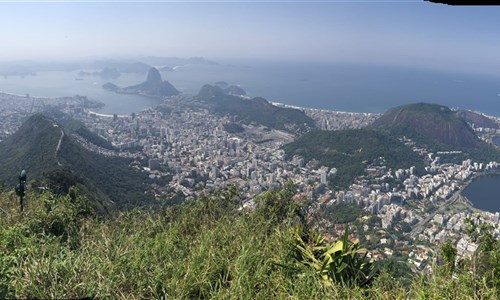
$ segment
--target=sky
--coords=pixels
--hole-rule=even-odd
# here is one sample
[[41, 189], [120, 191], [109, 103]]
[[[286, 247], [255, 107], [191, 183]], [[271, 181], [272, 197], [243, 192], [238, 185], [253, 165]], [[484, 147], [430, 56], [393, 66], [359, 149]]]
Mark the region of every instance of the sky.
[[277, 61], [369, 63], [500, 74], [500, 7], [454, 7], [415, 0], [389, 1], [320, 1], [312, 2], [282, 1], [208, 2], [204, 1], [184, 2], [85, 2], [4, 2], [0, 0], [0, 61], [15, 60], [48, 60], [101, 57], [162, 56], [193, 57], [198, 56], [216, 60], [227, 59], [252, 59]]

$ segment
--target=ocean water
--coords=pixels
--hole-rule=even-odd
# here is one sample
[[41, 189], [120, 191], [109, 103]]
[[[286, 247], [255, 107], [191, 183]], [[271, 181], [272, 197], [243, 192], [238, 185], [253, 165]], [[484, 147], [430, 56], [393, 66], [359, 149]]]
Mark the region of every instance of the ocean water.
[[496, 212], [500, 212], [500, 175], [486, 175], [480, 177], [476, 179], [464, 189], [463, 194], [465, 196], [473, 203], [474, 207], [487, 211], [495, 213]]
[[[203, 84], [223, 81], [241, 86], [251, 96], [260, 96], [269, 100], [298, 106], [357, 112], [383, 112], [394, 106], [416, 102], [427, 102], [443, 104], [451, 107], [476, 110], [492, 115], [500, 116], [500, 78], [484, 76], [390, 67], [347, 64], [292, 63], [271, 63], [239, 61], [230, 64], [224, 63], [217, 65], [187, 65], [176, 68], [174, 72], [161, 72], [164, 79], [168, 80], [180, 91], [187, 94], [196, 94]], [[0, 78], [0, 91], [21, 94], [29, 93], [35, 96], [71, 96], [76, 94], [83, 95], [103, 102], [107, 105], [100, 112], [109, 113], [126, 114], [156, 105], [157, 100], [137, 96], [115, 94], [102, 89], [102, 84], [110, 81], [120, 86], [126, 86], [139, 83], [145, 80], [147, 74], [122, 74], [117, 80], [105, 80], [95, 76], [87, 76], [80, 80], [76, 80], [78, 71], [71, 72], [40, 72], [36, 76]]]

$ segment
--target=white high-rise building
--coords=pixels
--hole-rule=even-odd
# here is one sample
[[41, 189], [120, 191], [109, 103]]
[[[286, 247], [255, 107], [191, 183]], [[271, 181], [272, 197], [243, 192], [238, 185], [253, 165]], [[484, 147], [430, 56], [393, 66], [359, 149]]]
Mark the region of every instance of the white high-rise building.
[[325, 170], [321, 170], [320, 173], [320, 180], [321, 184], [325, 184], [326, 186], [327, 182], [327, 174]]

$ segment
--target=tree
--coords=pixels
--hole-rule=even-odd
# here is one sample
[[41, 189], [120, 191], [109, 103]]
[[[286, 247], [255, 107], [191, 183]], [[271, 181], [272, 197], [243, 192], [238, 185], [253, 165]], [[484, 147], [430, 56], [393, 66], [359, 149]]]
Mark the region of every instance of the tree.
[[442, 245], [440, 253], [445, 262], [445, 269], [448, 274], [452, 274], [454, 270], [455, 266], [455, 262], [456, 258], [457, 250], [452, 244], [450, 239], [449, 239]]
[[468, 218], [465, 221], [468, 226], [466, 231], [472, 241], [479, 244], [478, 250], [474, 254], [471, 261], [472, 272], [474, 276], [481, 284], [485, 283], [492, 288], [500, 289], [500, 241], [495, 239], [492, 234], [493, 228], [491, 225], [485, 223], [479, 225], [480, 216], [476, 216], [476, 221]]
[[402, 222], [401, 230], [405, 233], [407, 233], [411, 232], [412, 229], [410, 225], [406, 222]]

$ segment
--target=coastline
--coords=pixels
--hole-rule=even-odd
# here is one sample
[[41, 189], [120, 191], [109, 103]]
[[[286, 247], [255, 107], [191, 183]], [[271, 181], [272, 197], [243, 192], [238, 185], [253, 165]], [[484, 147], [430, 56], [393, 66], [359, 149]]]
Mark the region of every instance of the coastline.
[[88, 103], [92, 104], [88, 107], [95, 108], [101, 108], [105, 106], [105, 103], [96, 100], [90, 99], [86, 96], [78, 96], [80, 95], [68, 96], [51, 97], [37, 96], [31, 95], [28, 93], [23, 95], [0, 91], [0, 96], [8, 96], [21, 98], [25, 99], [36, 100], [44, 100], [48, 101], [53, 100], [63, 100], [72, 99], [78, 101], [86, 101], [87, 105]]
[[0, 91], [1, 96], [2, 95], [19, 97], [31, 99], [31, 98], [35, 99], [46, 100], [57, 99], [62, 97], [45, 97], [41, 96], [31, 95], [29, 93], [25, 94], [24, 95], [11, 93], [3, 91]]
[[377, 115], [382, 115], [382, 113], [366, 112], [356, 112], [340, 111], [328, 109], [322, 109], [316, 108], [304, 107], [293, 105], [286, 104], [281, 102], [272, 101], [268, 101], [273, 105], [281, 107], [297, 109], [302, 111], [307, 110], [321, 112], [329, 113], [346, 114], [353, 115], [357, 115], [361, 114], [366, 116]]

